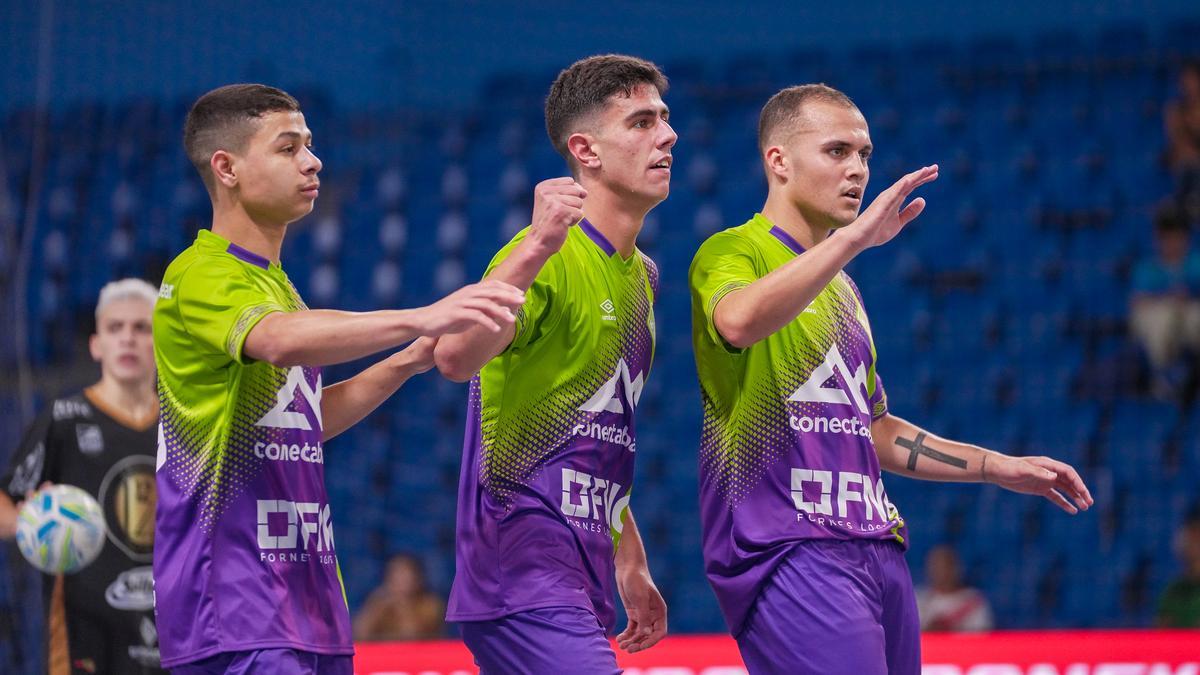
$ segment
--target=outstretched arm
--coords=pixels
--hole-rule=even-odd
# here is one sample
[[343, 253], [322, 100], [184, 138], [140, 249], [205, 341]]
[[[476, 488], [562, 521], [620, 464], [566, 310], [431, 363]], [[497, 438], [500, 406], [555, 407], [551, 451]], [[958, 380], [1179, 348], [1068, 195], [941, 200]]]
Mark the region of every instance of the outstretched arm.
[[499, 281], [486, 281], [465, 287], [429, 306], [408, 310], [388, 310], [360, 313], [331, 310], [312, 310], [272, 313], [260, 320], [246, 337], [243, 351], [250, 358], [267, 362], [279, 367], [328, 365], [346, 362], [401, 345], [421, 336], [435, 336], [462, 331], [477, 324], [483, 332], [496, 333], [511, 329], [515, 311], [524, 300], [523, 292]]
[[1094, 503], [1090, 493], [1075, 469], [1067, 464], [1048, 457], [1013, 457], [977, 446], [940, 438], [896, 416], [886, 414], [872, 423], [871, 431], [882, 468], [894, 473], [927, 480], [965, 482], [988, 482], [1018, 493], [1042, 496], [1069, 513], [1086, 510]]
[[879, 195], [857, 219], [834, 236], [829, 238], [748, 286], [731, 292], [719, 301], [713, 312], [714, 323], [723, 338], [734, 347], [745, 348], [773, 334], [792, 321], [807, 307], [846, 264], [865, 249], [885, 243], [922, 212], [925, 205], [924, 199], [918, 198], [905, 206], [904, 202], [915, 188], [938, 178], [938, 167], [934, 165], [908, 174]]
[[620, 542], [615, 557], [618, 590], [628, 618], [628, 626], [616, 639], [619, 647], [630, 653], [634, 653], [650, 648], [661, 640], [667, 634], [667, 607], [650, 574], [643, 544], [631, 511], [626, 509]]
[[328, 441], [360, 421], [400, 388], [408, 379], [432, 368], [435, 339], [424, 337], [417, 340], [405, 349], [366, 369], [354, 377], [324, 388], [322, 392], [322, 403], [323, 441]]
[[[580, 221], [586, 190], [571, 178], [563, 177], [544, 181], [536, 186], [532, 222], [528, 235], [486, 276], [489, 281], [503, 282], [523, 291], [528, 290], [550, 257], [560, 250], [566, 239], [569, 228]], [[489, 361], [505, 349], [514, 340], [515, 328], [510, 321], [501, 331], [491, 331], [481, 326], [476, 326], [440, 340], [435, 353], [436, 364], [442, 375], [451, 380], [461, 382], [468, 380]]]

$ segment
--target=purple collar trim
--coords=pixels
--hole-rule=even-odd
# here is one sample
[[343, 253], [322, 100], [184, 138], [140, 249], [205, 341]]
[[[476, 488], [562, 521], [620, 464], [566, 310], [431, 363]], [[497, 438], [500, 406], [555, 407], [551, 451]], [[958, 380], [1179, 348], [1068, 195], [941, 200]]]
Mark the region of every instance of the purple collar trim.
[[773, 225], [770, 233], [782, 242], [796, 254], [800, 254], [804, 253], [806, 249], [800, 244], [789, 234], [777, 225]]
[[615, 255], [616, 251], [615, 247], [610, 243], [604, 235], [600, 232], [585, 218], [579, 222], [580, 229], [598, 246], [609, 256]]
[[233, 243], [230, 243], [226, 251], [240, 260], [259, 267], [263, 269], [269, 269], [270, 265], [270, 261], [263, 257]]

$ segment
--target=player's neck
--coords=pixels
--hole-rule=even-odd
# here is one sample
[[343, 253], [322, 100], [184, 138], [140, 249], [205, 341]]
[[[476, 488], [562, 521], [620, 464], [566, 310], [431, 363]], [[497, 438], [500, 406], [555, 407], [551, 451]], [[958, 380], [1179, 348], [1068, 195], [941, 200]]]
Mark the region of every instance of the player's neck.
[[644, 207], [630, 204], [628, 199], [624, 199], [600, 186], [585, 186], [589, 191], [583, 205], [584, 218], [608, 240], [624, 260], [633, 254], [636, 247], [636, 240], [648, 211]]
[[772, 224], [781, 228], [807, 250], [812, 248], [829, 237], [831, 231], [826, 223], [812, 225], [802, 212], [789, 200], [778, 195], [769, 194], [766, 202], [761, 212]]
[[282, 243], [288, 224], [256, 221], [241, 205], [226, 203], [214, 204], [214, 214], [212, 226], [212, 232], [236, 245], [275, 263], [279, 263]]
[[100, 399], [104, 405], [131, 420], [142, 420], [156, 415], [158, 410], [158, 400], [154, 380], [123, 382], [111, 377], [102, 376], [100, 381], [90, 388], [92, 395]]

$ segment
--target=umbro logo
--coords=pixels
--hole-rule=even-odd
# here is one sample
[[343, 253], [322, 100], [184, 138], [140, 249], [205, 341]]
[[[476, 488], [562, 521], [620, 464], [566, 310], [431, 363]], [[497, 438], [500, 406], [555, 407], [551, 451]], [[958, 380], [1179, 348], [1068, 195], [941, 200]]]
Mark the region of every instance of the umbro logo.
[[615, 307], [611, 299], [607, 299], [600, 304], [600, 307], [604, 313], [601, 317], [602, 320], [609, 321], [616, 321], [617, 319], [614, 313], [615, 311]]

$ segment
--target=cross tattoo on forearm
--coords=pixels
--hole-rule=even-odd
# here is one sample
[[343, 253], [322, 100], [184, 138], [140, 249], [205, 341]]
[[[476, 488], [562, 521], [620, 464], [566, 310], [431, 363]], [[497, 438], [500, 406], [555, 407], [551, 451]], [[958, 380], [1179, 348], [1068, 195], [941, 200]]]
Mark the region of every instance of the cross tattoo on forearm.
[[907, 462], [907, 469], [911, 471], [915, 469], [918, 456], [925, 455], [937, 461], [951, 465], [965, 470], [967, 466], [967, 460], [955, 457], [926, 446], [922, 443], [928, 434], [920, 431], [914, 440], [909, 440], [902, 437], [897, 437], [896, 444], [911, 451]]

